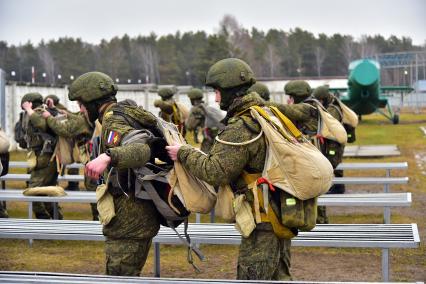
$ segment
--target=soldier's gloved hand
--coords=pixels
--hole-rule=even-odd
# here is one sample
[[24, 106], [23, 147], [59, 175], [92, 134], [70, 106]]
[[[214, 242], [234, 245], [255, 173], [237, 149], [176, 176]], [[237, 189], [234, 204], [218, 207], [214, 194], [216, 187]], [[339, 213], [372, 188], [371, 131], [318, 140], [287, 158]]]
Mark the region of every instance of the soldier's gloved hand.
[[158, 137], [155, 137], [148, 139], [147, 144], [149, 145], [151, 152], [151, 158], [152, 160], [156, 158], [160, 159], [160, 160], [169, 164], [172, 164], [173, 162], [168, 155], [165, 147], [168, 145], [165, 139]]

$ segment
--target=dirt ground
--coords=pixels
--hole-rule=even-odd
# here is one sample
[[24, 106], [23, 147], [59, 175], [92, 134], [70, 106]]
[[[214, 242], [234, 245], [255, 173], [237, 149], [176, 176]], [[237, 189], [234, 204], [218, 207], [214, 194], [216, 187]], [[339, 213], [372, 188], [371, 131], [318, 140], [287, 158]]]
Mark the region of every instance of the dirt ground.
[[[392, 171], [392, 176], [408, 176], [410, 180], [408, 185], [391, 185], [391, 192], [411, 192], [413, 201], [410, 207], [392, 207], [392, 223], [417, 223], [421, 240], [420, 247], [415, 249], [390, 249], [390, 281], [426, 281], [426, 221], [425, 217], [426, 203], [426, 162], [421, 158], [426, 156], [426, 137], [416, 132], [420, 125], [426, 125], [426, 114], [421, 119], [417, 118], [415, 123], [405, 123], [397, 127], [380, 122], [380, 127], [372, 121], [361, 125], [359, 139], [366, 139], [362, 144], [398, 144], [401, 151], [401, 157], [374, 159], [346, 159], [345, 162], [385, 162], [408, 161], [408, 170]], [[36, 241], [33, 247], [29, 248], [26, 240], [0, 240], [0, 270], [17, 270], [104, 274], [104, 261], [103, 244], [99, 242], [51, 241]], [[381, 281], [381, 249], [308, 248], [295, 246], [292, 250], [292, 272], [294, 280], [331, 281]], [[199, 265], [203, 273], [198, 274], [186, 262], [186, 250], [179, 246], [163, 246], [161, 248], [161, 269], [163, 277], [214, 278], [235, 279], [238, 247], [232, 246], [205, 245], [201, 247], [207, 260]], [[383, 223], [383, 208], [347, 207], [328, 207], [330, 223]], [[90, 219], [90, 210], [88, 204], [62, 204], [66, 219]], [[8, 207], [12, 218], [26, 218], [26, 204], [9, 202]], [[382, 186], [352, 186], [347, 188], [347, 192], [383, 192]], [[385, 176], [383, 169], [375, 171], [346, 171], [345, 176]], [[153, 266], [152, 249], [143, 272], [143, 276], [152, 276]], [[387, 132], [386, 137], [381, 138], [379, 131]], [[207, 222], [208, 216], [203, 217]], [[373, 138], [377, 143], [372, 143]]]

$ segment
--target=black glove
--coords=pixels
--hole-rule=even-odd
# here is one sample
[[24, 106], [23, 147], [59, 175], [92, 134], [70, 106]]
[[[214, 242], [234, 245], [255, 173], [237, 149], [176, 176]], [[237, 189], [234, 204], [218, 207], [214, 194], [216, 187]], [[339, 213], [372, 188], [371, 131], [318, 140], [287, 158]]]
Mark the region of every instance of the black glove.
[[162, 161], [167, 163], [168, 164], [173, 164], [173, 161], [171, 160], [165, 147], [168, 145], [165, 139], [158, 137], [154, 137], [147, 140], [147, 144], [149, 145], [151, 152], [151, 159], [153, 162], [155, 158], [157, 158]]

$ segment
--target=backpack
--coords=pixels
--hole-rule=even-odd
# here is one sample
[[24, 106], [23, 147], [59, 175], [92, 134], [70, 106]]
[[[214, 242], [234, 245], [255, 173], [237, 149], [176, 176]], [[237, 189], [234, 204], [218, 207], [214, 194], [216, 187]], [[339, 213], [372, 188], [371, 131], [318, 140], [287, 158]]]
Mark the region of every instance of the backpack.
[[356, 141], [355, 129], [358, 125], [359, 121], [358, 117], [356, 113], [337, 98], [334, 98], [334, 99], [340, 107], [342, 111], [342, 115], [343, 119], [342, 122], [344, 127], [347, 132], [348, 139], [348, 143], [352, 143]]
[[[251, 116], [260, 124], [262, 130], [259, 136], [264, 136], [267, 144], [267, 151], [264, 168], [262, 174], [253, 174], [243, 173], [243, 177], [253, 196], [253, 216], [238, 216], [244, 213], [235, 210], [236, 227], [244, 235], [249, 235], [254, 228], [248, 219], [254, 219], [257, 223], [270, 222], [275, 234], [281, 238], [290, 239], [297, 235], [298, 230], [310, 230], [315, 227], [317, 210], [317, 197], [327, 192], [332, 184], [333, 169], [329, 161], [323, 156], [319, 150], [308, 141], [290, 120], [275, 107], [265, 107], [253, 106], [249, 108]], [[221, 143], [229, 143], [216, 137], [217, 141]], [[245, 220], [244, 224], [238, 224], [238, 219]], [[250, 226], [248, 232], [243, 226]], [[245, 210], [246, 215], [252, 212]], [[230, 195], [223, 192], [224, 197]], [[245, 206], [238, 206], [244, 209]], [[251, 140], [255, 141], [257, 137]]]
[[327, 112], [327, 111], [319, 101], [313, 98], [309, 98], [303, 102], [313, 103], [317, 109], [319, 113], [318, 122], [318, 127], [316, 136], [319, 141], [323, 144], [323, 140], [326, 139], [331, 140], [343, 145], [347, 144], [347, 135], [346, 131], [341, 122], [340, 122]]
[[23, 120], [23, 118], [25, 114], [25, 112], [21, 112], [19, 115], [19, 119], [16, 123], [14, 127], [14, 137], [19, 146], [20, 147], [24, 149], [28, 147], [25, 134], [26, 133], [24, 129]]
[[[187, 232], [188, 222], [188, 217], [191, 212], [204, 213], [210, 212], [214, 206], [216, 201], [216, 194], [213, 187], [189, 173], [178, 161], [172, 164], [151, 162], [140, 168], [129, 169], [129, 174], [134, 175], [135, 179], [135, 197], [138, 198], [152, 200], [160, 216], [160, 223], [165, 226], [170, 227], [177, 234], [179, 238], [188, 248], [188, 261], [198, 270], [192, 259], [192, 250], [201, 260], [204, 258], [201, 252], [191, 244], [190, 238]], [[132, 116], [117, 108], [113, 110], [114, 114], [122, 116], [135, 130], [128, 133], [122, 141], [120, 145], [125, 145], [133, 143], [143, 143], [155, 137], [164, 138], [169, 145], [178, 141], [183, 144], [187, 144], [178, 129], [176, 125], [167, 122], [158, 117], [156, 127], [149, 129], [143, 126], [143, 122], [139, 122]], [[184, 231], [185, 239], [177, 232], [176, 227], [184, 222]]]

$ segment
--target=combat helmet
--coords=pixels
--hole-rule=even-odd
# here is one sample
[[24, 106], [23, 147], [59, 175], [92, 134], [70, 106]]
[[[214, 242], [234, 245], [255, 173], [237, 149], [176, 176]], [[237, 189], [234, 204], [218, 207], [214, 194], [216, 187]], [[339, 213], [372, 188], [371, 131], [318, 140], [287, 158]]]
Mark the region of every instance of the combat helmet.
[[117, 86], [109, 76], [101, 72], [95, 72], [86, 73], [80, 76], [70, 85], [69, 89], [68, 98], [72, 101], [78, 100], [84, 104], [93, 101], [108, 97], [111, 97], [116, 95], [118, 88]]
[[251, 86], [248, 91], [251, 92], [255, 92], [259, 94], [265, 101], [269, 101], [270, 97], [270, 93], [268, 88], [265, 84], [258, 82], [257, 82]]
[[164, 100], [170, 99], [175, 94], [175, 90], [174, 90], [171, 88], [163, 88], [158, 91], [158, 95]]
[[59, 103], [60, 99], [58, 98], [59, 97], [53, 94], [51, 94], [45, 97], [43, 102], [46, 104], [46, 103], [49, 98], [52, 99], [53, 102], [56, 106]]
[[21, 100], [21, 105], [25, 102], [31, 102], [33, 103], [33, 107], [38, 106], [43, 104], [43, 98], [41, 94], [36, 92], [32, 93], [28, 93], [23, 96]]
[[197, 88], [192, 88], [187, 94], [191, 101], [192, 100], [199, 100], [203, 99], [203, 94], [202, 90], [201, 90]]
[[248, 85], [250, 86], [256, 82], [254, 75], [254, 73], [251, 68], [247, 63], [242, 60], [235, 58], [229, 58], [218, 61], [214, 64], [210, 68], [207, 73], [205, 85], [218, 89], [227, 89], [237, 87], [243, 85]]
[[314, 89], [313, 94], [313, 96], [317, 99], [322, 101], [324, 106], [325, 106], [329, 105], [332, 101], [333, 99], [333, 95], [329, 93], [329, 87], [326, 85], [322, 86], [320, 86]]
[[302, 80], [295, 80], [287, 83], [284, 88], [285, 93], [293, 98], [296, 104], [297, 103], [302, 102], [302, 101], [310, 96], [312, 92], [311, 88], [307, 82]]

